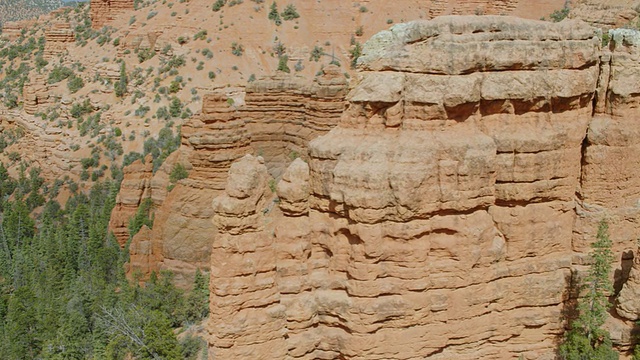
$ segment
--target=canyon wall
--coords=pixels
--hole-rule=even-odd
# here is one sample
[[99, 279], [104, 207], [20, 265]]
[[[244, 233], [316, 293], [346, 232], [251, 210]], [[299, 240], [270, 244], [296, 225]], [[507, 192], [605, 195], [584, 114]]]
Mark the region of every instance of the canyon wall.
[[[369, 39], [359, 62], [358, 82], [348, 95], [349, 102], [337, 127], [309, 143], [307, 155], [291, 164], [272, 193], [268, 158], [247, 156], [232, 165], [225, 191], [213, 200], [213, 222], [216, 227], [211, 254], [210, 358], [239, 359], [454, 359], [553, 359], [570, 309], [571, 286], [588, 265], [589, 244], [594, 240], [599, 220], [608, 219], [616, 257], [612, 273], [618, 289], [634, 295], [633, 280], [626, 282], [638, 232], [639, 207], [637, 102], [640, 94], [638, 63], [640, 35], [633, 30], [612, 30], [610, 44], [603, 48], [600, 32], [579, 20], [554, 23], [490, 16], [486, 17], [448, 17], [397, 25]], [[623, 303], [618, 311], [633, 320], [640, 304]], [[634, 323], [614, 318], [620, 332], [628, 335]], [[629, 345], [630, 337], [616, 332], [613, 336], [618, 345]]]
[[[260, 154], [267, 160], [272, 176], [278, 176], [296, 156], [305, 156], [309, 141], [327, 132], [336, 125], [344, 109], [344, 100], [347, 90], [347, 80], [337, 67], [328, 66], [312, 81], [281, 74], [251, 82], [245, 89], [224, 89], [204, 96], [202, 112], [182, 125], [182, 148], [163, 164], [156, 174], [141, 175], [137, 164], [126, 170], [119, 198], [112, 214], [111, 229], [115, 231], [121, 243], [125, 242], [129, 235], [126, 225], [142, 200], [150, 195], [153, 199], [155, 219], [153, 229], [143, 234], [152, 246], [145, 247], [146, 251], [131, 254], [129, 273], [137, 271], [148, 275], [150, 271], [168, 269], [176, 272], [179, 283], [193, 275], [197, 267], [205, 269], [210, 265], [211, 234], [216, 230], [210, 220], [214, 213], [209, 202], [224, 189], [231, 164], [248, 153]], [[189, 177], [178, 182], [171, 191], [167, 191], [168, 175], [177, 161], [189, 169]], [[156, 197], [163, 190], [163, 195]]]

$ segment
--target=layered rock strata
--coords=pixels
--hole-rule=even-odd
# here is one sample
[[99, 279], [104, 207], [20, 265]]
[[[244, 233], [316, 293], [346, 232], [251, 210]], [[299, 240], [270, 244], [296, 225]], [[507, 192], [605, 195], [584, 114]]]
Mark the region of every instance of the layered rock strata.
[[45, 30], [45, 40], [44, 57], [47, 59], [51, 59], [67, 52], [68, 45], [75, 42], [75, 36], [73, 31], [71, 28], [69, 23], [55, 23], [49, 28]]
[[[178, 280], [192, 275], [198, 267], [206, 269], [210, 265], [211, 235], [215, 228], [209, 219], [214, 215], [209, 202], [224, 190], [231, 164], [248, 153], [262, 156], [270, 173], [277, 177], [296, 156], [305, 156], [309, 141], [327, 132], [337, 124], [344, 107], [347, 85], [346, 79], [336, 66], [327, 66], [321, 75], [311, 82], [287, 75], [280, 75], [255, 81], [245, 89], [224, 89], [204, 96], [202, 111], [182, 126], [183, 145], [180, 151], [181, 162], [189, 167], [189, 177], [179, 182], [161, 203], [154, 200], [156, 220], [150, 238], [159, 245], [153, 247], [161, 250], [161, 255], [153, 254], [153, 258], [160, 259], [154, 269], [169, 269], [177, 273]], [[120, 209], [117, 205], [113, 216], [125, 219], [135, 212], [134, 208], [119, 213]], [[173, 164], [170, 160], [161, 167], [166, 169], [164, 174], [170, 174]], [[166, 188], [168, 181], [156, 181], [158, 189]], [[145, 270], [134, 265], [136, 257], [132, 255], [132, 269]]]
[[550, 0], [544, 0], [535, 2], [518, 0], [501, 0], [497, 1], [475, 0], [431, 0], [428, 5], [429, 7], [429, 14], [432, 18], [444, 15], [468, 15], [472, 14], [479, 15], [510, 15], [528, 18], [537, 18], [534, 14], [538, 13], [539, 17], [548, 15], [545, 13], [540, 13], [540, 11], [548, 11], [548, 9], [559, 9], [563, 7], [564, 1]]
[[[611, 217], [617, 273], [622, 273], [620, 255], [634, 246], [629, 236], [637, 223], [635, 183], [638, 168], [627, 155], [637, 148], [633, 111], [638, 91], [636, 34], [612, 33], [611, 51], [601, 51], [601, 35], [593, 28], [579, 21], [552, 23], [492, 16], [486, 17], [441, 17], [432, 21], [401, 24], [375, 35], [364, 47], [358, 82], [348, 96], [349, 104], [336, 128], [309, 143], [308, 162], [295, 161], [284, 174], [271, 201], [249, 199], [263, 193], [258, 185], [251, 194], [231, 195], [228, 191], [213, 201], [214, 221], [219, 232], [213, 239], [211, 289], [210, 358], [301, 359], [404, 359], [415, 358], [446, 359], [554, 359], [559, 338], [563, 333], [573, 275], [582, 269], [599, 220]], [[230, 171], [228, 188], [246, 180], [245, 172]]]
[[134, 9], [134, 0], [90, 0], [90, 15], [92, 23], [92, 28], [96, 29], [100, 29], [104, 26], [107, 25], [121, 14]]
[[129, 221], [136, 213], [142, 201], [151, 197], [151, 188], [150, 183], [153, 176], [153, 167], [150, 155], [148, 155], [143, 164], [142, 160], [137, 160], [123, 169], [123, 179], [120, 186], [120, 190], [116, 199], [116, 203], [110, 217], [109, 230], [113, 232], [119, 244], [122, 246], [126, 243], [130, 235], [128, 227]]
[[633, 0], [579, 0], [569, 4], [571, 9], [569, 13], [569, 17], [583, 20], [597, 27], [601, 27], [607, 29], [632, 25], [637, 22], [640, 8], [638, 2]]
[[46, 77], [40, 74], [35, 73], [29, 76], [29, 82], [25, 83], [23, 87], [24, 108], [24, 112], [29, 115], [33, 115], [40, 111], [44, 110], [44, 105], [48, 105], [50, 95]]
[[298, 156], [305, 156], [309, 141], [327, 132], [335, 127], [344, 109], [344, 99], [346, 95], [347, 85], [346, 79], [337, 66], [330, 65], [322, 69], [322, 73], [311, 84], [304, 80], [283, 74], [251, 83], [246, 87], [245, 105], [240, 108], [240, 113], [245, 122], [250, 135], [250, 144], [255, 153], [263, 157], [270, 172], [275, 177], [279, 177], [288, 164]]
[[28, 164], [42, 169], [41, 176], [50, 181], [63, 177], [81, 162], [74, 157], [71, 149], [76, 140], [76, 133], [64, 126], [58, 122], [43, 122], [41, 118], [16, 111], [0, 110], [0, 122], [3, 128], [16, 127], [21, 129], [24, 136], [20, 138], [12, 145], [5, 149], [4, 156], [19, 149], [21, 156], [21, 160]]
[[13, 41], [17, 39], [25, 32], [34, 25], [36, 24], [36, 20], [24, 20], [20, 21], [13, 21], [2, 24], [2, 29], [1, 36], [9, 41]]

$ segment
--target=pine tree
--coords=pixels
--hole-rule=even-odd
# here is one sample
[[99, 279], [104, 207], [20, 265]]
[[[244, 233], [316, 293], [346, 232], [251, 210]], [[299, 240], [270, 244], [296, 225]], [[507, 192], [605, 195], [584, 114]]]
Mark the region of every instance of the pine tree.
[[560, 348], [560, 357], [566, 360], [597, 359], [609, 360], [619, 358], [618, 353], [612, 349], [612, 344], [608, 332], [602, 328], [606, 318], [609, 305], [607, 296], [614, 291], [609, 275], [614, 258], [612, 251], [612, 243], [608, 234], [608, 223], [603, 219], [599, 225], [596, 240], [592, 245], [591, 262], [588, 274], [582, 287], [584, 294], [578, 301], [579, 316], [573, 323], [571, 329], [567, 334], [564, 342]]
[[120, 79], [114, 85], [114, 90], [117, 97], [121, 97], [125, 95], [127, 93], [128, 79], [124, 62], [121, 63], [120, 72]]

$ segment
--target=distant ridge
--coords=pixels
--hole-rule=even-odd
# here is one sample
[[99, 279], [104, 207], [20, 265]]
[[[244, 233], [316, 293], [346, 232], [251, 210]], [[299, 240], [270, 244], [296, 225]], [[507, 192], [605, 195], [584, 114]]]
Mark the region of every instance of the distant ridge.
[[23, 20], [36, 17], [40, 15], [45, 14], [64, 5], [62, 0], [5, 0], [0, 3], [0, 26], [2, 26], [5, 22]]

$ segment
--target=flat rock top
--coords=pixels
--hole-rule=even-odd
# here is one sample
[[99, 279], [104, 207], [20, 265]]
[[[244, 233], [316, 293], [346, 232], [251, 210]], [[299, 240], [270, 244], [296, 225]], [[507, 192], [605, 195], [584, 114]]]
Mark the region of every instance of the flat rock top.
[[[511, 69], [566, 68], [579, 68], [597, 59], [600, 40], [600, 31], [579, 20], [567, 20], [557, 23], [504, 16], [442, 16], [429, 21], [415, 21], [396, 25], [375, 35], [364, 45], [363, 54], [359, 59], [358, 64], [364, 70], [380, 71], [385, 70], [450, 74], [468, 73], [477, 71]], [[578, 59], [570, 57], [565, 61], [560, 61], [568, 52], [581, 54]]]

